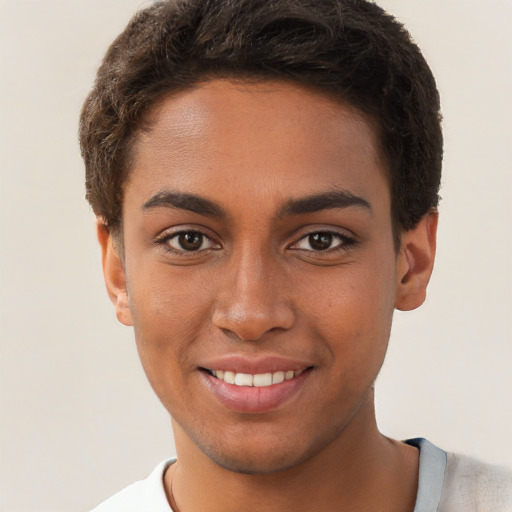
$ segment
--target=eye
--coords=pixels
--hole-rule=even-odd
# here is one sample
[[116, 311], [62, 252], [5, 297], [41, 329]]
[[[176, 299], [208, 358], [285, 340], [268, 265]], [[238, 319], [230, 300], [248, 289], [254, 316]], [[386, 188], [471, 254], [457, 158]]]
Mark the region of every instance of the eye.
[[195, 252], [215, 248], [217, 244], [216, 244], [206, 235], [198, 231], [183, 231], [176, 233], [168, 237], [163, 241], [172, 249], [181, 252]]
[[349, 237], [336, 233], [325, 231], [320, 231], [318, 232], [310, 233], [298, 241], [293, 248], [303, 250], [319, 252], [333, 250], [350, 245], [354, 242]]

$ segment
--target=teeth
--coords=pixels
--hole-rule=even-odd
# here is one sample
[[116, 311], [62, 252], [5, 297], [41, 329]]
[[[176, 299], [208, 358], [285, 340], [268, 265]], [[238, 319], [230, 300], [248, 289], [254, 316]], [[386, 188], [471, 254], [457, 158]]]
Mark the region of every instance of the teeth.
[[235, 377], [235, 385], [240, 386], [253, 386], [253, 375], [249, 374], [239, 373], [237, 373]]
[[211, 370], [211, 373], [217, 378], [229, 384], [233, 384], [238, 386], [251, 387], [264, 387], [280, 383], [298, 376], [303, 373], [303, 370], [297, 371], [278, 371], [273, 373], [257, 374], [256, 375], [240, 373], [236, 373], [229, 371], [215, 370]]
[[272, 374], [272, 384], [277, 384], [283, 382], [285, 379], [285, 372], [281, 371], [280, 371]]
[[[235, 373], [230, 371], [225, 371], [222, 380], [223, 380], [227, 383], [231, 384], [235, 384]], [[222, 378], [220, 377], [219, 377], [217, 378]]]
[[264, 374], [260, 374], [254, 375], [253, 380], [253, 386], [257, 387], [261, 387], [268, 386], [272, 384], [272, 373], [268, 373]]

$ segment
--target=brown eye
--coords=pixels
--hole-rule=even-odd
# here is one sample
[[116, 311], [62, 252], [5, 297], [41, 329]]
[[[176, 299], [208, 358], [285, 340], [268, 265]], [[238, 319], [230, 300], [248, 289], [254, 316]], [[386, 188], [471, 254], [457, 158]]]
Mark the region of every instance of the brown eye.
[[180, 251], [191, 252], [213, 248], [214, 244], [212, 240], [202, 233], [197, 231], [184, 231], [176, 234], [167, 240], [168, 245], [175, 250]]
[[181, 247], [185, 250], [190, 251], [195, 251], [200, 249], [203, 243], [203, 238], [204, 238], [202, 234], [195, 232], [190, 233], [183, 233], [178, 236], [178, 242]]
[[297, 242], [292, 248], [304, 251], [319, 252], [329, 252], [338, 249], [342, 249], [351, 245], [354, 243], [349, 237], [340, 233], [325, 231], [317, 231], [306, 235]]
[[308, 241], [311, 248], [316, 251], [321, 251], [329, 249], [331, 247], [333, 240], [332, 234], [328, 233], [315, 233], [308, 236]]

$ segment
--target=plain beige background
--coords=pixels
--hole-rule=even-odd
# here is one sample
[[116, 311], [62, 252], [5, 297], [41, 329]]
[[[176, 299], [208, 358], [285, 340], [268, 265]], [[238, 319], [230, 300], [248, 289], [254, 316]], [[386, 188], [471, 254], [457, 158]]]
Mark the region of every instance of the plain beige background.
[[[103, 287], [92, 214], [83, 198], [83, 169], [76, 136], [79, 110], [106, 47], [143, 1], [137, 0], [0, 0], [0, 376], [1, 380], [0, 459], [0, 510], [5, 512], [86, 510], [128, 483], [146, 476], [156, 463], [174, 453], [168, 417], [149, 388], [139, 365], [130, 329], [118, 325]], [[396, 315], [389, 356], [377, 384], [378, 419], [383, 432], [398, 438], [425, 436], [444, 448], [468, 453], [490, 461], [512, 465], [512, 225], [512, 98], [511, 45], [512, 5], [511, 0], [384, 0], [380, 3], [404, 21], [425, 53], [437, 77], [444, 107], [446, 147], [437, 266], [426, 305], [415, 312]]]

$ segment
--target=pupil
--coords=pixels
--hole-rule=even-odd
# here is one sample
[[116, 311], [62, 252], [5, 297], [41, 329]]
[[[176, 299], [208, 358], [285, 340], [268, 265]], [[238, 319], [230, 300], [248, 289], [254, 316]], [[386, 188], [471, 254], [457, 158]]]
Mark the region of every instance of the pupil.
[[182, 248], [189, 251], [193, 251], [197, 250], [201, 247], [203, 240], [203, 235], [199, 233], [189, 232], [191, 233], [183, 233], [179, 235], [179, 243]]
[[316, 233], [309, 236], [309, 242], [311, 247], [315, 250], [326, 250], [331, 246], [332, 242], [332, 235], [328, 233]]

